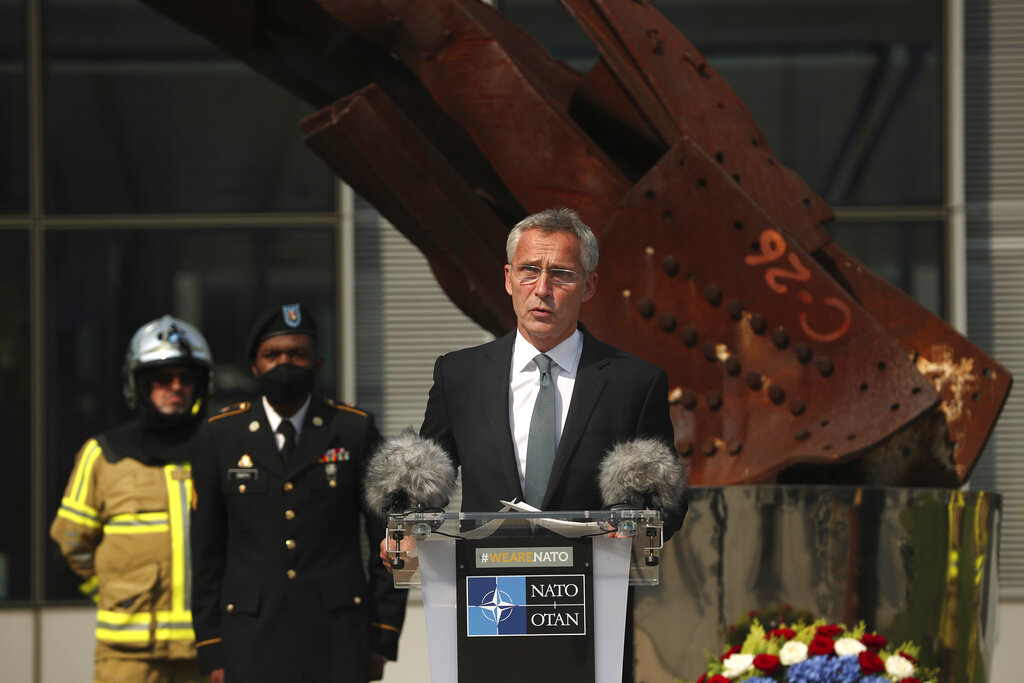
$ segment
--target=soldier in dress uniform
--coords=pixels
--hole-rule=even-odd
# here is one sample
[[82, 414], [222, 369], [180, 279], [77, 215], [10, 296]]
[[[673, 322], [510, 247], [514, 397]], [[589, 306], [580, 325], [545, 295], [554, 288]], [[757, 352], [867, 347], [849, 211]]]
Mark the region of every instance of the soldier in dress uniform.
[[[307, 308], [294, 304], [268, 310], [256, 320], [247, 347], [252, 372], [259, 382], [259, 397], [230, 407], [208, 420], [200, 455], [195, 460], [195, 496], [193, 502], [193, 612], [200, 666], [212, 682], [261, 683], [340, 681], [358, 683], [382, 678], [384, 659], [395, 660], [407, 593], [393, 588], [392, 579], [374, 557], [367, 557], [368, 579], [361, 556], [360, 523], [363, 467], [380, 438], [370, 413], [311, 394], [314, 380], [324, 361], [318, 354], [316, 325]], [[367, 515], [365, 528], [372, 539], [379, 535], [382, 522]]]
[[212, 372], [212, 358], [206, 341], [197, 328], [168, 314], [139, 327], [129, 343], [123, 369], [125, 399], [139, 417], [87, 441], [80, 451], [50, 532], [72, 569], [85, 581], [80, 588], [98, 603], [94, 683], [196, 683], [200, 680], [190, 611], [189, 506], [191, 495], [190, 459], [196, 454]]

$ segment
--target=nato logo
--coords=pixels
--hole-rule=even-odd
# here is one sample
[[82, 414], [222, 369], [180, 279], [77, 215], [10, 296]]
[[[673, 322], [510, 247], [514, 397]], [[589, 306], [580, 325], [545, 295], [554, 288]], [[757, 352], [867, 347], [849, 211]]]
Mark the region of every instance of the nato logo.
[[475, 576], [466, 578], [467, 612], [467, 635], [471, 637], [547, 635], [586, 635], [584, 584], [585, 578], [581, 575], [533, 576]]

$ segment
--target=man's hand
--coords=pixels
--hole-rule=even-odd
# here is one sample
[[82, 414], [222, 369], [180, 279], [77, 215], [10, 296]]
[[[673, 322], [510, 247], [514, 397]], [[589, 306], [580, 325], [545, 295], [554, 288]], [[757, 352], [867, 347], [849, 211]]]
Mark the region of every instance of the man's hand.
[[209, 683], [225, 683], [225, 668], [220, 668], [212, 671], [209, 676]]
[[[418, 558], [416, 555], [416, 542], [414, 538], [404, 537], [398, 544], [397, 549], [411, 553], [412, 556], [407, 555], [402, 558], [406, 561], [404, 569], [409, 570], [414, 570], [418, 568]], [[389, 547], [394, 551], [396, 542], [386, 537], [380, 542], [380, 558], [385, 569], [392, 574], [391, 559], [388, 552]]]
[[382, 680], [385, 661], [385, 657], [373, 652], [369, 652], [369, 681], [375, 681]]

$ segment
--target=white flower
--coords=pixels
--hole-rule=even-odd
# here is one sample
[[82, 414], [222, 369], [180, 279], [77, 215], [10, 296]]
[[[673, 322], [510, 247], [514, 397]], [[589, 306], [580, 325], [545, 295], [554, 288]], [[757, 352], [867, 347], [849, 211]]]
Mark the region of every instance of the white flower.
[[783, 645], [779, 652], [779, 659], [781, 664], [785, 666], [789, 666], [806, 660], [808, 652], [808, 646], [802, 642], [791, 640]]
[[837, 656], [841, 656], [856, 655], [866, 650], [866, 646], [858, 640], [849, 637], [845, 637], [837, 640], [834, 645], [834, 650]]
[[753, 668], [753, 664], [754, 656], [750, 654], [735, 653], [724, 660], [723, 663], [724, 669], [723, 674], [730, 680], [738, 677], [749, 671]]
[[904, 657], [898, 654], [894, 654], [887, 658], [885, 662], [885, 669], [887, 674], [892, 678], [899, 680], [913, 675], [915, 671], [913, 663]]

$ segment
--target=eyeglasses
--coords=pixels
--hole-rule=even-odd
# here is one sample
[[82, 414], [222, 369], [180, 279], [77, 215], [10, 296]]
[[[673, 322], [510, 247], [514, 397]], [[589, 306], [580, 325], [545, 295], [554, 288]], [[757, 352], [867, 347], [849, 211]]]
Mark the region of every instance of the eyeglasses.
[[550, 282], [557, 285], [568, 286], [573, 284], [577, 281], [579, 274], [574, 270], [554, 268], [555, 269], [545, 269], [538, 266], [530, 265], [511, 265], [512, 268], [520, 284], [527, 285], [534, 283], [539, 279], [542, 273], [547, 273]]
[[181, 385], [186, 386], [194, 385], [196, 382], [196, 375], [191, 371], [187, 370], [179, 371], [161, 370], [153, 373], [151, 380], [154, 385], [170, 386], [176, 378], [178, 379]]

